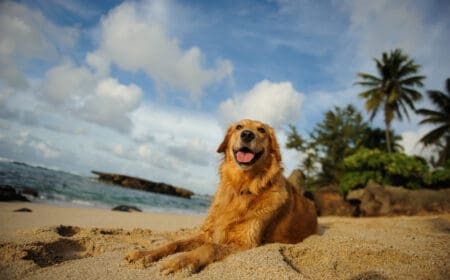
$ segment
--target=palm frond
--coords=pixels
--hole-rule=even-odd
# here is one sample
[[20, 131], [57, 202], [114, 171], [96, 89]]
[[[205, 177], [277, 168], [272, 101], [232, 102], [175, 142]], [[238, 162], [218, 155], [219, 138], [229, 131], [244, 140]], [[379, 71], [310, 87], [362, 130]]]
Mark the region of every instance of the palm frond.
[[405, 87], [403, 87], [402, 86], [401, 91], [407, 93], [402, 96], [407, 96], [411, 97], [412, 101], [420, 101], [422, 98], [423, 97], [421, 93], [414, 89]]
[[373, 120], [377, 114], [379, 109], [379, 107], [374, 108], [371, 112], [371, 114], [369, 118], [370, 121], [374, 121]]
[[382, 80], [379, 78], [373, 75], [365, 73], [358, 73], [357, 76], [365, 80], [369, 80], [371, 81], [380, 83]]
[[[420, 69], [420, 65], [414, 64], [414, 61], [412, 60], [408, 60], [406, 64], [401, 67], [398, 72], [398, 77], [405, 77], [409, 75], [416, 74]], [[425, 77], [421, 78], [424, 79]]]
[[377, 95], [381, 95], [380, 92], [380, 88], [376, 87], [377, 88], [372, 88], [365, 91], [361, 93], [359, 93], [359, 97], [366, 98], [371, 98], [373, 96]]
[[357, 82], [353, 83], [356, 85], [360, 85], [366, 87], [376, 87], [380, 85], [380, 83], [378, 82], [367, 82], [359, 81], [361, 82]]
[[429, 132], [418, 141], [422, 142], [425, 146], [432, 144], [436, 144], [444, 135], [449, 133], [450, 129], [450, 126], [448, 125], [444, 125], [442, 126], [437, 128]]
[[401, 108], [402, 113], [402, 117], [398, 119], [401, 120], [403, 120], [403, 116], [406, 116], [407, 119], [410, 120], [409, 113], [409, 108], [410, 110], [412, 105], [414, 107], [411, 109], [415, 110], [414, 106], [415, 105], [411, 103], [411, 101], [404, 97], [403, 96], [401, 100], [398, 100], [397, 105], [399, 109], [397, 110], [400, 110]]
[[428, 109], [419, 109], [415, 111], [417, 112], [415, 113], [422, 115], [430, 117], [444, 117], [444, 114], [441, 112]]
[[423, 87], [423, 85], [422, 80], [426, 78], [426, 76], [411, 76], [413, 77], [408, 77], [403, 79], [399, 81], [399, 84], [407, 86], [416, 86]]
[[447, 95], [440, 91], [431, 90], [426, 92], [428, 96], [435, 105], [439, 108], [444, 111], [446, 110], [450, 110], [448, 109], [450, 106], [450, 93], [449, 91], [449, 95]]

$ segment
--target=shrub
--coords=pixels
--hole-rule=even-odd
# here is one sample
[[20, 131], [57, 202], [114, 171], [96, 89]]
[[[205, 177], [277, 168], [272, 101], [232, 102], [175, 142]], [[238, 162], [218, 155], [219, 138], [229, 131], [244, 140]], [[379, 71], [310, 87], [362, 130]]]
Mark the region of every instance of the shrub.
[[[343, 163], [344, 169], [344, 174], [340, 183], [342, 192], [345, 193], [353, 189], [364, 187], [370, 178], [378, 183], [382, 184], [402, 186], [412, 189], [418, 189], [425, 185], [424, 179], [429, 174], [429, 170], [425, 160], [419, 157], [409, 156], [403, 153], [393, 153], [389, 154], [376, 149], [373, 150], [362, 148], [352, 155], [344, 159]], [[445, 176], [439, 173], [434, 180], [434, 175], [429, 178], [430, 181], [437, 180], [442, 180]]]
[[428, 176], [427, 181], [427, 187], [434, 189], [445, 188], [450, 188], [450, 159], [445, 166], [434, 171]]

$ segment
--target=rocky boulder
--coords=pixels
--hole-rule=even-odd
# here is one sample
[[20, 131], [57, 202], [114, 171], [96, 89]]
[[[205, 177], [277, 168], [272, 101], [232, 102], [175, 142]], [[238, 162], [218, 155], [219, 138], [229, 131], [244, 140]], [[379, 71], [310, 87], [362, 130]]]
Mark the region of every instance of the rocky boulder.
[[38, 190], [37, 190], [33, 188], [27, 187], [25, 187], [20, 190], [20, 194], [25, 196], [29, 196], [33, 198], [35, 198], [39, 197], [39, 193]]
[[293, 170], [289, 177], [287, 179], [289, 182], [299, 190], [302, 192], [304, 192], [306, 188], [305, 176], [301, 169], [296, 169], [294, 170]]
[[12, 186], [8, 185], [0, 185], [0, 201], [29, 201], [27, 198], [16, 192], [16, 191]]
[[345, 200], [342, 194], [332, 188], [321, 188], [313, 193], [313, 196], [317, 211], [319, 216], [357, 216], [357, 207], [351, 204]]
[[110, 210], [116, 211], [129, 212], [142, 212], [142, 210], [135, 206], [125, 205], [119, 205], [115, 207]]
[[369, 181], [364, 189], [355, 190], [348, 193], [346, 200], [357, 206], [361, 216], [374, 216], [407, 215], [414, 215], [428, 213], [433, 213], [450, 212], [450, 189], [432, 190], [427, 189], [413, 190], [409, 190], [401, 187], [383, 186], [372, 181]]

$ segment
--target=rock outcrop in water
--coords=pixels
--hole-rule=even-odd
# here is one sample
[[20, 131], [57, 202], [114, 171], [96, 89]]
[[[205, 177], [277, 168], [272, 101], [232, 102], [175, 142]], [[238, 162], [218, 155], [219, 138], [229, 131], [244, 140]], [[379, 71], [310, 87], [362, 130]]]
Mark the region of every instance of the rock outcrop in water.
[[0, 185], [0, 201], [29, 201], [28, 199], [16, 191], [15, 188], [9, 185]]
[[158, 193], [181, 197], [186, 198], [190, 198], [194, 194], [192, 191], [182, 188], [173, 186], [168, 184], [155, 182], [125, 175], [95, 171], [92, 171], [92, 173], [97, 175], [99, 180], [105, 182], [115, 184], [127, 188], [140, 190]]

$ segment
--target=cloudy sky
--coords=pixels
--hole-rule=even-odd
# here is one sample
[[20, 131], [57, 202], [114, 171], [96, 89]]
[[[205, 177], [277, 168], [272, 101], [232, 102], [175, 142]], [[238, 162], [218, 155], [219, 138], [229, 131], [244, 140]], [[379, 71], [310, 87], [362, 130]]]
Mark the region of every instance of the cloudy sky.
[[[361, 89], [354, 85], [357, 72], [374, 72], [373, 58], [395, 48], [401, 48], [423, 66], [422, 71], [427, 77], [425, 89], [443, 89], [445, 79], [450, 76], [450, 16], [450, 4], [446, 1], [307, 1], [297, 0], [245, 1], [138, 1], [38, 0], [34, 1], [0, 2], [0, 157], [53, 167], [86, 175], [92, 170], [119, 172], [186, 187], [200, 193], [214, 193], [217, 181], [217, 167], [221, 158], [215, 152], [229, 123], [242, 118], [255, 118], [271, 124], [276, 129], [280, 144], [285, 144], [287, 124], [294, 124], [305, 136], [323, 117], [323, 113], [335, 105], [344, 106], [350, 102], [363, 111], [363, 101], [356, 96]], [[430, 128], [417, 126], [419, 118], [412, 113], [410, 122], [393, 122], [394, 129], [404, 137], [403, 145], [408, 153], [418, 153], [422, 150], [415, 142]], [[297, 166], [301, 155], [284, 149], [283, 154], [287, 173]], [[383, 121], [379, 117], [372, 125], [381, 126]], [[425, 99], [421, 105], [427, 106], [431, 103]]]

